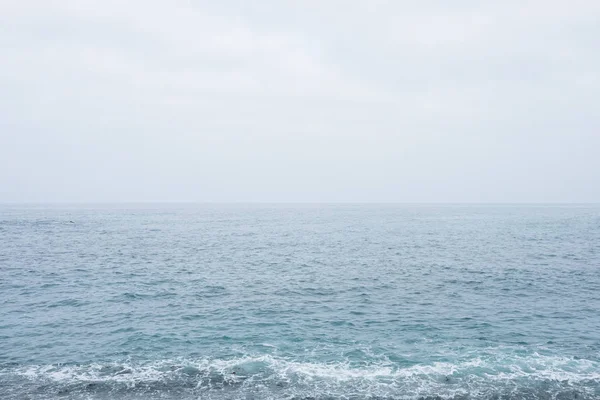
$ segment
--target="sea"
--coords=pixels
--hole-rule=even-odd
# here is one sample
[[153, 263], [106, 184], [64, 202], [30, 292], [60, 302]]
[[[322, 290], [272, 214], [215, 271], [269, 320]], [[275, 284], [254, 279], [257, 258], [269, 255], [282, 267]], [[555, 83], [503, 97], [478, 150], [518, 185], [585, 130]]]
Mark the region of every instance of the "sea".
[[600, 205], [264, 204], [160, 204], [18, 205], [0, 204], [0, 400], [82, 399], [294, 399], [299, 400], [338, 399], [498, 399], [600, 399]]

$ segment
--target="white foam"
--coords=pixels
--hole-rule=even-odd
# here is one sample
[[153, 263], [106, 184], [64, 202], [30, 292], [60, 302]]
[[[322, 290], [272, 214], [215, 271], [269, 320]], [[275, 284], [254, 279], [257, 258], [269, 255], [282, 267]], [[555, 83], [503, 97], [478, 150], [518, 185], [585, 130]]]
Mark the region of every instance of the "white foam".
[[[388, 361], [382, 361], [358, 368], [348, 362], [330, 363], [316, 363], [286, 359], [269, 355], [249, 356], [230, 359], [202, 359], [192, 360], [180, 359], [138, 364], [131, 362], [123, 363], [70, 366], [59, 365], [33, 366], [15, 369], [12, 373], [31, 380], [41, 380], [65, 383], [90, 382], [109, 382], [120, 383], [132, 387], [141, 382], [147, 383], [181, 379], [198, 379], [198, 388], [209, 389], [213, 387], [212, 378], [219, 377], [221, 382], [237, 383], [247, 388], [267, 387], [273, 384], [280, 385], [290, 392], [299, 391], [306, 395], [308, 391], [319, 393], [349, 391], [385, 396], [404, 394], [410, 397], [421, 395], [436, 395], [447, 397], [469, 393], [485, 393], [501, 387], [509, 388], [538, 381], [572, 385], [600, 385], [600, 363], [592, 360], [540, 355], [536, 353], [527, 356], [509, 355], [498, 355], [473, 357], [456, 363], [440, 362], [402, 367]], [[198, 374], [184, 375], [191, 367]]]

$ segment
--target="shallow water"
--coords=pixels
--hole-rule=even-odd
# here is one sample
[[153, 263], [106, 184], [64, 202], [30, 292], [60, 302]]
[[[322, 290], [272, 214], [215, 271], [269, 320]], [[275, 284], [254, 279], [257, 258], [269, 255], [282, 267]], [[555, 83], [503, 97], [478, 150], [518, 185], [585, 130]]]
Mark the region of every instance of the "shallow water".
[[197, 399], [301, 399], [426, 398], [479, 399], [600, 399], [600, 206], [249, 205], [163, 205], [17, 206], [1, 205], [0, 210], [0, 391], [2, 399]]

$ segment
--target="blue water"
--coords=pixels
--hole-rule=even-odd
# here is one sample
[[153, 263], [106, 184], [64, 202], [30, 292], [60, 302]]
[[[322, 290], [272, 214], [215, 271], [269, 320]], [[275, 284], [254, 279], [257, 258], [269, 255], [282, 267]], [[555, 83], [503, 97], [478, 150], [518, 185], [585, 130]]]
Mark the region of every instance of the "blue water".
[[600, 399], [600, 206], [243, 205], [4, 206], [0, 206], [0, 399], [448, 399]]

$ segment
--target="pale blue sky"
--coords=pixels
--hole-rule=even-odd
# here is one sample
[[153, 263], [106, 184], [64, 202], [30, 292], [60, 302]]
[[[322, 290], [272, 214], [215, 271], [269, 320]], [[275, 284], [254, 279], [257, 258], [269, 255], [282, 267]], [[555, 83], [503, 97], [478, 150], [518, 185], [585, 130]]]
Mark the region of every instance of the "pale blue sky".
[[0, 202], [222, 201], [481, 202], [600, 202], [600, 1], [370, 1], [180, 1], [0, 0]]

